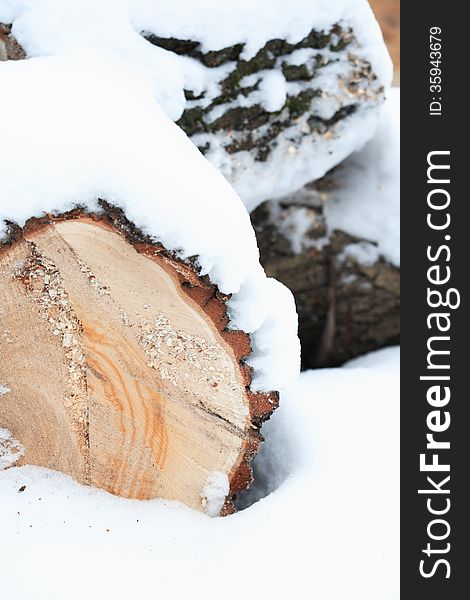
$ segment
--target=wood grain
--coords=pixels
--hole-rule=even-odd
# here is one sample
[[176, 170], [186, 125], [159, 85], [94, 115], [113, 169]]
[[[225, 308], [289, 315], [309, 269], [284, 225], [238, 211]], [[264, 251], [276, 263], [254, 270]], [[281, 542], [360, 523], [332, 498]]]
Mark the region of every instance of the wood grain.
[[[93, 485], [125, 497], [142, 499], [157, 498], [177, 499], [198, 510], [205, 509], [204, 487], [213, 472], [227, 474], [231, 495], [248, 485], [252, 476], [247, 462], [260, 446], [259, 424], [276, 406], [276, 395], [252, 394], [248, 388], [252, 373], [241, 361], [249, 351], [248, 335], [226, 330], [225, 304], [215, 297], [213, 287], [205, 283], [197, 287], [198, 275], [154, 246], [133, 244], [107, 220], [86, 216], [78, 218], [53, 219], [26, 229], [15, 243], [0, 250], [1, 363], [0, 383], [12, 390], [0, 398], [0, 422], [26, 449], [18, 464], [35, 464], [63, 471], [83, 483]], [[225, 510], [232, 510], [229, 497]]]

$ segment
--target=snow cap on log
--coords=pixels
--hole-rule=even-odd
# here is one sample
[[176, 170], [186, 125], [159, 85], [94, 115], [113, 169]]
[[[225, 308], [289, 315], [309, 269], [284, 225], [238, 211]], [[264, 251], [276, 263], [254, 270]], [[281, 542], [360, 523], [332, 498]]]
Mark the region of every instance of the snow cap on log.
[[8, 467], [12, 458], [63, 471], [78, 480], [132, 498], [160, 497], [179, 500], [210, 515], [233, 511], [232, 497], [251, 483], [250, 461], [260, 446], [259, 427], [277, 405], [277, 392], [298, 374], [300, 353], [294, 297], [283, 285], [265, 276], [247, 211], [234, 190], [158, 106], [147, 79], [111, 54], [83, 49], [76, 53], [0, 63], [0, 111], [3, 116], [0, 152], [0, 319], [2, 323], [0, 381], [2, 392], [0, 446]]
[[10, 0], [0, 6], [0, 22], [11, 24], [10, 49], [17, 42], [29, 57], [64, 54], [82, 48], [109, 52], [140, 71], [147, 78], [157, 100], [167, 115], [181, 126], [206, 156], [233, 185], [250, 211], [263, 200], [292, 193], [306, 183], [320, 177], [373, 136], [379, 108], [391, 79], [391, 63], [378, 25], [366, 0], [298, 0], [288, 3], [278, 0], [269, 3], [234, 0], [222, 2], [214, 0], [125, 0], [121, 3], [110, 0]]
[[83, 50], [77, 56], [40, 58], [0, 64], [0, 109], [3, 116], [0, 152], [0, 236], [6, 233], [6, 220], [21, 226], [31, 217], [53, 212], [60, 213], [79, 205], [90, 211], [99, 212], [99, 197], [121, 207], [129, 219], [146, 234], [183, 260], [195, 259], [200, 275], [207, 275], [222, 293], [232, 295], [228, 303], [230, 328], [250, 332], [254, 351], [248, 361], [255, 368], [252, 389], [268, 391], [281, 388], [298, 374], [299, 344], [296, 332], [297, 319], [292, 296], [280, 283], [267, 279], [261, 266], [254, 233], [244, 206], [230, 185], [207, 161], [179, 128], [167, 118], [155, 102], [149, 81], [109, 55]]
[[399, 88], [391, 88], [382, 111], [380, 123], [375, 135], [360, 151], [355, 153], [323, 178], [280, 200], [265, 202], [251, 214], [263, 266], [268, 274], [283, 282], [294, 294], [298, 312], [303, 365], [308, 368], [341, 363], [348, 359], [396, 342], [400, 331], [400, 248], [399, 239], [400, 193], [400, 169]]

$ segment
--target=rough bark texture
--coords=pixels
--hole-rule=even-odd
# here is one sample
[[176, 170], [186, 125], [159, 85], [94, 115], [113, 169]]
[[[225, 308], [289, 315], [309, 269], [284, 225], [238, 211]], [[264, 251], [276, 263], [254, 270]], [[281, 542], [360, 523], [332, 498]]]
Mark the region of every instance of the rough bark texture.
[[[369, 64], [360, 58], [360, 50], [351, 30], [336, 25], [328, 32], [320, 32], [313, 30], [300, 42], [293, 44], [281, 39], [270, 40], [254, 57], [248, 60], [241, 58], [244, 47], [242, 43], [218, 51], [202, 52], [197, 41], [158, 37], [152, 34], [145, 34], [146, 39], [153, 44], [180, 55], [191, 57], [199, 61], [207, 68], [213, 69], [230, 63], [230, 72], [221, 74], [219, 95], [208, 97], [206, 93], [196, 97], [191, 90], [185, 90], [188, 106], [178, 123], [197, 144], [203, 153], [210, 151], [219, 133], [224, 135], [218, 143], [230, 155], [243, 151], [251, 151], [256, 161], [266, 161], [276, 145], [276, 140], [283, 131], [291, 130], [291, 143], [295, 146], [299, 145], [304, 137], [317, 134], [324, 135], [337, 123], [358, 109], [361, 104], [382, 102], [383, 89], [375, 83], [376, 78]], [[342, 99], [335, 113], [327, 118], [320, 117], [313, 108], [313, 101], [322, 97], [322, 89], [315, 81], [324, 68], [339, 60], [345, 60], [344, 77], [338, 77], [338, 97]], [[284, 106], [275, 112], [269, 112], [258, 102], [249, 100], [258, 91], [264, 71], [278, 70], [282, 72], [287, 82], [296, 84], [288, 94]], [[290, 62], [290, 56], [299, 49], [311, 50], [311, 57], [300, 65]], [[305, 115], [309, 118], [299, 128], [299, 119]]]
[[[32, 463], [62, 470], [84, 483], [91, 484], [128, 497], [162, 497], [178, 499], [199, 510], [205, 509], [200, 483], [211, 471], [210, 465], [220, 464], [230, 483], [222, 514], [234, 511], [233, 497], [253, 480], [250, 462], [263, 440], [259, 428], [279, 403], [277, 393], [254, 393], [249, 390], [252, 372], [243, 360], [251, 353], [249, 336], [245, 332], [228, 330], [227, 299], [207, 278], [199, 277], [194, 266], [183, 262], [135, 228], [119, 210], [103, 203], [103, 215], [85, 214], [82, 210], [28, 221], [23, 229], [11, 225], [8, 239], [0, 243], [0, 276], [3, 282], [0, 384], [7, 390], [0, 404], [0, 427], [6, 428], [26, 449], [15, 464]], [[163, 286], [161, 298], [175, 290], [163, 306], [144, 304], [158, 285]], [[173, 314], [177, 317], [187, 310], [186, 327], [176, 326], [159, 313]], [[126, 286], [131, 274], [137, 278], [131, 292]], [[161, 333], [166, 336], [160, 345], [152, 340]], [[154, 332], [154, 319], [159, 319], [160, 331]], [[196, 321], [203, 334], [193, 335]], [[165, 348], [180, 345], [179, 354]], [[188, 458], [178, 467], [183, 450]], [[186, 486], [183, 492], [177, 492], [177, 484]], [[119, 281], [120, 268], [127, 276]], [[195, 363], [207, 360], [202, 367]]]
[[11, 34], [11, 27], [12, 26], [0, 23], [0, 61], [11, 60], [17, 60], [24, 59], [26, 56], [24, 51], [13, 36]]
[[[194, 58], [210, 69], [227, 66], [216, 78], [218, 89], [217, 93], [206, 91], [197, 97], [191, 89], [185, 90], [187, 107], [178, 123], [205, 154], [215, 147], [231, 156], [247, 150], [255, 161], [266, 162], [282, 133], [288, 133], [289, 145], [296, 149], [306, 137], [332, 135], [336, 124], [362, 107], [378, 105], [383, 101], [383, 88], [377, 84], [376, 77], [368, 63], [361, 58], [360, 49], [351, 30], [335, 24], [328, 33], [313, 30], [300, 42], [293, 44], [281, 39], [270, 40], [254, 57], [248, 60], [241, 58], [244, 47], [242, 43], [218, 51], [202, 52], [198, 41], [159, 37], [143, 33], [149, 42], [177, 54]], [[286, 101], [280, 109], [273, 112], [268, 111], [255, 98], [265, 73], [274, 70], [282, 72], [288, 84], [294, 84], [288, 91]], [[337, 90], [333, 95], [337, 103], [336, 111], [325, 117], [321, 105], [323, 90], [316, 80], [326, 67], [340, 61], [343, 65], [343, 76], [332, 75], [332, 81], [337, 80]], [[24, 51], [11, 34], [11, 25], [0, 23], [0, 60], [25, 58]], [[290, 61], [291, 54], [301, 49], [310, 51], [310, 55], [300, 65]]]
[[[365, 266], [344, 254], [343, 250], [349, 243], [361, 241], [341, 231], [334, 231], [325, 244], [326, 230], [321, 201], [316, 207], [278, 203], [274, 219], [271, 202], [266, 202], [251, 214], [259, 245], [262, 263], [268, 275], [280, 279], [294, 294], [299, 315], [299, 334], [302, 346], [302, 362], [304, 368], [337, 365], [355, 356], [398, 342], [400, 327], [399, 316], [400, 298], [399, 269], [381, 259], [371, 266]], [[291, 243], [279, 229], [278, 222], [302, 210], [302, 219], [310, 221], [310, 227], [305, 236], [312, 244], [310, 248], [304, 248], [299, 252], [294, 252]], [[321, 187], [322, 182], [313, 185]]]
[[[304, 140], [333, 139], [336, 124], [358, 110], [379, 105], [383, 99], [383, 91], [368, 63], [363, 60], [353, 31], [336, 25], [328, 32], [312, 32], [295, 45], [279, 39], [271, 40], [250, 60], [243, 60], [242, 55], [244, 47], [241, 43], [219, 51], [203, 52], [198, 41], [158, 37], [150, 33], [142, 33], [150, 43], [180, 55], [193, 58], [210, 70], [221, 69], [216, 93], [203, 92], [199, 97], [191, 90], [185, 90], [187, 107], [178, 123], [200, 148], [203, 153], [223, 150], [235, 166], [248, 153], [252, 161], [244, 164], [248, 173], [252, 164], [265, 162], [276, 147], [287, 139], [293, 155]], [[344, 246], [355, 240], [341, 232], [335, 232], [325, 246], [320, 249], [313, 247], [294, 253], [290, 243], [273, 223], [272, 215], [267, 204], [253, 212], [253, 223], [257, 234], [263, 264], [268, 273], [281, 280], [294, 292], [300, 316], [300, 332], [305, 366], [336, 364], [364, 352], [395, 342], [399, 333], [399, 271], [384, 261], [380, 261], [371, 268], [340, 258]], [[251, 100], [258, 91], [264, 71], [280, 70], [290, 86], [284, 107], [275, 112], [269, 112], [258, 102]], [[327, 118], [321, 117], [318, 103], [323, 95], [319, 79], [328, 65], [341, 62], [344, 76], [333, 76], [338, 88], [333, 97], [339, 102], [336, 112]], [[0, 54], [5, 58], [24, 58], [24, 53], [10, 34], [10, 26], [0, 26]], [[307, 234], [316, 240], [324, 235], [325, 228], [321, 207], [300, 207], [311, 214], [311, 231]], [[396, 2], [387, 0], [383, 18], [396, 33]], [[289, 59], [299, 49], [307, 50], [310, 58], [299, 65]], [[280, 204], [285, 213], [299, 208]]]

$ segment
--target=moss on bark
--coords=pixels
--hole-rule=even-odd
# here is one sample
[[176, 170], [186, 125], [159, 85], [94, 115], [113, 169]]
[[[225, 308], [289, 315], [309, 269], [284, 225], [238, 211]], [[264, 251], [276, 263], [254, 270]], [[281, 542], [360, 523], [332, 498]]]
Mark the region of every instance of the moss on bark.
[[[320, 70], [332, 61], [319, 51], [327, 49], [339, 54], [355, 42], [352, 31], [336, 25], [326, 32], [311, 31], [304, 39], [294, 44], [281, 39], [270, 40], [249, 61], [243, 58], [244, 44], [238, 44], [216, 51], [204, 52], [199, 41], [159, 37], [152, 34], [144, 34], [149, 42], [180, 55], [194, 58], [210, 69], [233, 63], [233, 69], [219, 82], [220, 94], [203, 103], [204, 94], [197, 96], [190, 90], [184, 90], [189, 105], [178, 122], [188, 135], [207, 134], [207, 139], [200, 145], [201, 151], [208, 152], [211, 147], [211, 135], [227, 132], [227, 142], [223, 144], [225, 151], [231, 154], [242, 151], [253, 151], [255, 160], [265, 161], [274, 147], [276, 137], [285, 130], [296, 125], [297, 120], [310, 111], [314, 98], [321, 96], [322, 92], [315, 80]], [[287, 82], [298, 82], [302, 88], [295, 93], [288, 93], [284, 106], [279, 111], [269, 112], [258, 101], [247, 107], [246, 101], [238, 102], [241, 98], [246, 99], [257, 90], [264, 71], [280, 68]], [[344, 109], [338, 110], [332, 118], [324, 119], [313, 115], [300, 133], [296, 132], [298, 138], [320, 131], [324, 131], [355, 110], [357, 104], [353, 103]], [[290, 64], [289, 57], [293, 52], [301, 49], [319, 50], [318, 54], [313, 53], [309, 64]], [[366, 63], [354, 64], [357, 81], [371, 80], [371, 72]], [[210, 115], [215, 107], [219, 107], [215, 119]], [[255, 76], [255, 81], [245, 81], [247, 76]], [[225, 104], [226, 112], [222, 111]]]

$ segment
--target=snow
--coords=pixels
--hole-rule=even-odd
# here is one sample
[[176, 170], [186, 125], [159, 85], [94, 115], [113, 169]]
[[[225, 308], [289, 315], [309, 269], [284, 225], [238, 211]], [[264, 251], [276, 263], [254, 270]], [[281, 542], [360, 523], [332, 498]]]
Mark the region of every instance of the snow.
[[[269, 213], [269, 220], [290, 244], [292, 251], [296, 254], [300, 254], [313, 246], [319, 250], [328, 242], [328, 238], [324, 236], [313, 239], [312, 232], [321, 228], [323, 224], [321, 215], [311, 209], [310, 206], [300, 206], [296, 204], [297, 200], [308, 202], [310, 195], [308, 191], [305, 195], [303, 190], [301, 190], [292, 197], [285, 198], [283, 202], [273, 201], [267, 206]], [[295, 199], [293, 204], [289, 205], [293, 197]]]
[[[399, 112], [400, 88], [391, 88], [384, 106], [379, 115], [379, 125], [371, 140], [359, 151], [349, 156], [319, 184], [312, 183], [291, 194], [269, 204], [270, 220], [290, 243], [293, 251], [298, 254], [312, 247], [319, 249], [326, 245], [334, 232], [340, 230], [362, 240], [346, 245], [338, 257], [341, 261], [350, 258], [365, 265], [371, 265], [382, 257], [395, 266], [400, 267], [400, 141]], [[326, 236], [314, 235], [322, 226], [326, 225]]]
[[[297, 338], [293, 339], [291, 331], [297, 331], [297, 316], [294, 298], [290, 290], [273, 278], [269, 278], [266, 283], [259, 277], [247, 278], [237, 295], [233, 297], [229, 304], [229, 314], [231, 321], [237, 323], [238, 327], [245, 331], [254, 331], [252, 338], [252, 353], [246, 361], [254, 370], [256, 376], [250, 387], [255, 391], [262, 391], [270, 388], [280, 390], [286, 385], [286, 381], [293, 381], [297, 376], [299, 367], [296, 359], [300, 353]], [[269, 307], [270, 316], [266, 318], [266, 307]], [[269, 368], [264, 367], [269, 364]]]
[[[381, 31], [366, 0], [294, 0], [288, 3], [283, 0], [261, 0], [255, 3], [250, 0], [200, 0], [196, 3], [191, 0], [114, 0], [47, 0], [2, 0], [0, 7], [0, 21], [14, 24], [13, 33], [30, 57], [58, 53], [76, 47], [107, 48], [115, 52], [123, 52], [130, 61], [150, 67], [156, 55], [172, 55], [147, 43], [136, 33], [144, 31], [163, 37], [172, 37], [183, 40], [189, 39], [200, 42], [202, 51], [218, 50], [240, 43], [245, 44], [242, 56], [247, 61], [271, 39], [284, 39], [293, 44], [299, 42], [314, 28], [320, 32], [339, 22], [353, 29], [361, 47], [363, 56], [369, 61], [381, 82], [387, 85], [391, 77], [390, 59], [384, 50]], [[194, 68], [193, 61], [187, 61], [186, 69]]]
[[[103, 198], [122, 207], [131, 221], [183, 258], [198, 255], [201, 274], [207, 274], [223, 293], [233, 293], [231, 317], [231, 326], [252, 334], [253, 345], [260, 348], [260, 353], [253, 356], [255, 370], [254, 389], [269, 389], [286, 385], [298, 373], [300, 349], [296, 331], [295, 305], [290, 293], [279, 283], [267, 279], [259, 263], [259, 254], [248, 214], [234, 190], [160, 108], [154, 98], [152, 87], [142, 73], [108, 53], [81, 49], [59, 56], [50, 56], [0, 64], [0, 113], [9, 117], [3, 120], [0, 154], [0, 238], [5, 231], [5, 219], [22, 225], [27, 218], [51, 211], [65, 211], [78, 203], [96, 211], [96, 199]], [[265, 342], [267, 335], [277, 342], [267, 349]], [[254, 297], [263, 296], [263, 304], [257, 307]], [[288, 326], [277, 317], [285, 314]]]
[[15, 439], [10, 431], [4, 428], [0, 427], [0, 471], [9, 467], [18, 461], [23, 455], [25, 451], [24, 447]]
[[200, 41], [202, 51], [219, 50], [240, 43], [245, 44], [242, 56], [246, 61], [251, 58], [271, 39], [284, 39], [293, 44], [301, 40], [314, 28], [319, 31], [329, 29], [333, 24], [341, 22], [354, 29], [364, 52], [380, 79], [386, 81], [390, 76], [390, 64], [380, 42], [381, 36], [379, 27], [366, 0], [293, 0], [289, 2], [282, 0], [260, 0], [256, 2], [249, 0], [200, 0], [196, 3], [191, 0], [130, 0], [131, 17], [136, 29], [149, 31], [159, 36]]
[[11, 391], [11, 389], [5, 386], [1, 385], [0, 386], [0, 396], [5, 394]]
[[334, 134], [316, 136], [313, 144], [311, 136], [305, 135], [300, 141], [294, 139], [299, 132], [307, 131], [309, 114], [302, 115], [296, 122], [295, 127], [286, 129], [278, 134], [275, 147], [270, 152], [268, 162], [254, 161], [251, 153], [247, 151], [237, 152], [234, 161], [223, 148], [226, 138], [226, 133], [208, 134], [196, 134], [191, 138], [199, 147], [203, 147], [210, 139], [211, 148], [206, 154], [207, 159], [219, 170], [234, 187], [250, 212], [267, 199], [273, 200], [284, 197], [311, 181], [317, 180], [367, 142], [374, 134], [378, 121], [378, 111], [371, 108], [356, 113], [343, 119], [336, 124]]
[[[258, 83], [258, 89], [252, 92], [246, 97], [242, 95], [237, 98], [236, 101], [228, 102], [215, 106], [208, 115], [207, 122], [212, 123], [223, 115], [228, 110], [236, 106], [249, 107], [259, 104], [266, 110], [270, 112], [275, 112], [281, 110], [285, 103], [287, 94], [287, 83], [285, 78], [281, 71], [271, 70], [260, 71], [254, 74], [243, 77], [240, 83], [240, 87], [251, 87]], [[192, 101], [192, 107], [209, 105], [209, 99], [206, 94], [202, 99], [196, 101]], [[198, 135], [194, 138], [197, 140], [204, 140], [203, 136]]]
[[399, 360], [399, 356], [397, 356], [398, 349], [395, 347], [388, 347], [390, 348], [385, 348], [379, 351], [375, 351], [348, 361], [343, 367], [345, 369], [355, 369], [356, 367], [360, 367], [370, 369], [374, 369], [378, 367], [381, 371], [388, 370], [393, 371], [397, 369], [397, 361]]
[[228, 477], [226, 474], [219, 471], [215, 471], [209, 474], [207, 481], [202, 490], [201, 496], [203, 501], [204, 511], [209, 517], [218, 517], [223, 506], [226, 498], [229, 492], [229, 482]]
[[[244, 43], [243, 58], [249, 59], [271, 39], [282, 38], [296, 44], [313, 29], [328, 30], [336, 23], [352, 28], [355, 36], [354, 53], [371, 64], [377, 78], [372, 87], [377, 92], [390, 84], [392, 69], [379, 27], [366, 0], [297, 0], [288, 3], [283, 0], [224, 0], [158, 0], [3, 0], [0, 4], [0, 21], [13, 23], [13, 33], [30, 57], [65, 56], [84, 50], [90, 54], [108, 53], [146, 79], [156, 100], [171, 120], [177, 120], [186, 108], [206, 105], [220, 93], [220, 83], [234, 67], [234, 62], [215, 68], [208, 68], [198, 61], [166, 51], [147, 42], [139, 33], [146, 32], [160, 36], [199, 41], [202, 51], [217, 50], [239, 43]], [[253, 153], [245, 151], [230, 155], [222, 147], [228, 134], [210, 135], [211, 148], [207, 156], [232, 184], [250, 211], [266, 198], [277, 198], [292, 192], [308, 182], [320, 177], [367, 141], [375, 130], [379, 98], [361, 100], [363, 107], [358, 113], [346, 117], [328, 140], [316, 135], [314, 144], [310, 135], [300, 145], [297, 138], [309, 128], [306, 115], [279, 136], [275, 150], [266, 162], [255, 161]], [[333, 53], [328, 48], [301, 53], [292, 60], [309, 64], [319, 56], [332, 61], [314, 81], [324, 92], [316, 101], [318, 116], [332, 114], [338, 107], [351, 105], [355, 100], [341, 84], [353, 71], [347, 53]], [[241, 98], [235, 101], [242, 105], [259, 102], [269, 111], [279, 111], [288, 93], [298, 93], [302, 85], [297, 82], [286, 82], [279, 70], [285, 57], [279, 57], [274, 71], [257, 74], [261, 87], [245, 101]], [[185, 100], [184, 89], [191, 90], [196, 96], [204, 92], [203, 100]], [[207, 136], [197, 134], [192, 141], [204, 147]], [[304, 82], [304, 89], [312, 85]]]
[[399, 382], [398, 371], [399, 351], [395, 348], [374, 353], [340, 368], [306, 372], [281, 395], [281, 406], [265, 427], [267, 441], [257, 461], [258, 495], [270, 494], [234, 516], [213, 519], [174, 503], [158, 500], [142, 502], [118, 498], [96, 489], [80, 486], [64, 475], [30, 466], [0, 471], [0, 590], [5, 597], [45, 600], [76, 599], [87, 597], [139, 598], [150, 595], [170, 600], [190, 597], [198, 600], [235, 599], [243, 596], [278, 599], [309, 596], [323, 600], [394, 600], [399, 597]]
[[352, 258], [357, 262], [365, 266], [371, 266], [379, 260], [380, 256], [377, 246], [368, 242], [355, 242], [345, 246], [338, 257], [339, 262]]
[[[302, 52], [301, 57], [312, 72], [319, 56], [326, 64], [319, 71], [313, 82], [281, 81], [282, 73], [278, 72], [278, 83], [266, 82], [267, 70], [255, 76], [261, 80], [259, 92], [253, 92], [246, 98], [238, 98], [232, 105], [251, 106], [259, 101], [263, 90], [269, 89], [272, 96], [272, 104], [269, 109], [279, 107], [282, 93], [294, 96], [312, 89], [321, 90], [321, 94], [313, 98], [309, 110], [294, 120], [292, 125], [277, 133], [275, 145], [271, 149], [266, 161], [254, 160], [252, 151], [239, 151], [232, 155], [225, 150], [227, 139], [227, 131], [194, 134], [191, 139], [200, 147], [210, 146], [206, 156], [237, 190], [250, 213], [266, 199], [274, 200], [292, 193], [311, 181], [319, 179], [354, 152], [362, 148], [375, 133], [380, 115], [379, 107], [382, 100], [382, 80], [367, 83], [370, 88], [364, 97], [359, 98], [350, 91], [347, 81], [358, 78], [354, 65], [350, 63], [348, 55], [340, 55], [326, 48], [321, 50], [313, 49], [295, 52], [293, 56], [294, 63], [300, 58], [297, 52]], [[313, 116], [326, 120], [333, 117], [338, 110], [357, 106], [359, 100], [359, 108], [326, 130], [320, 127], [318, 131], [313, 131], [309, 120]], [[277, 59], [276, 69], [280, 69], [286, 57], [282, 56]], [[238, 132], [230, 132], [230, 141], [237, 141]], [[266, 132], [261, 128], [253, 134], [260, 137]], [[217, 108], [220, 116], [222, 110], [233, 106], [222, 105]], [[279, 116], [281, 122], [287, 110], [285, 107]]]
[[329, 231], [342, 230], [352, 235], [375, 242], [378, 250], [386, 259], [396, 266], [400, 265], [400, 134], [400, 88], [391, 88], [383, 110], [377, 132], [371, 141], [359, 152], [350, 157], [335, 173], [335, 179], [338, 183], [338, 188], [334, 193], [334, 197], [325, 204], [326, 219]]
[[282, 72], [273, 70], [265, 73], [261, 72], [260, 75], [262, 78], [259, 88], [261, 96], [260, 104], [269, 112], [275, 112], [279, 110], [283, 107], [286, 100], [287, 92], [286, 81]]

